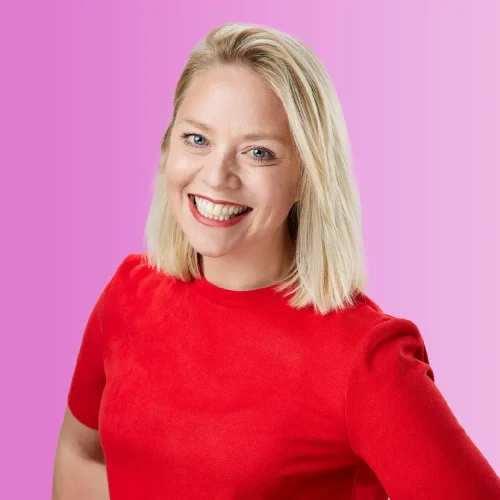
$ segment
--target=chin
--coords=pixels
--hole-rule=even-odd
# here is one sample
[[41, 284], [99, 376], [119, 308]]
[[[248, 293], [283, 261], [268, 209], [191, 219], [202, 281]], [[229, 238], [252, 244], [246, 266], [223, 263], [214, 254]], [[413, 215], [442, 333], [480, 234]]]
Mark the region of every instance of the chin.
[[218, 258], [228, 254], [215, 251], [206, 251], [202, 250], [200, 251], [196, 250], [198, 254], [199, 254], [203, 257], [212, 258]]
[[202, 242], [190, 240], [190, 244], [197, 253], [205, 257], [214, 258], [222, 257], [229, 254], [233, 251], [233, 248], [227, 245], [218, 244], [214, 241], [206, 242]]

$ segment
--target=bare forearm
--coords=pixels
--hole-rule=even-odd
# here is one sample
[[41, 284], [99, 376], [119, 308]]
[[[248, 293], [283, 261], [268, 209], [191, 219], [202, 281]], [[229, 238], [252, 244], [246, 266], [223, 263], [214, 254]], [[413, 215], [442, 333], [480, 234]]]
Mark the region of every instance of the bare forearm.
[[54, 467], [53, 487], [52, 494], [52, 500], [110, 500], [105, 463], [80, 456], [73, 451], [60, 448], [57, 452]]

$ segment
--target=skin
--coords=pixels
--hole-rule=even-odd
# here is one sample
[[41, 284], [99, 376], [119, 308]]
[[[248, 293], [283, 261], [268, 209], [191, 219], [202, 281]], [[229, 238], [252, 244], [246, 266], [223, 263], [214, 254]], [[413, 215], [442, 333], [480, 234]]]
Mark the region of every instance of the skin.
[[66, 407], [57, 446], [53, 467], [52, 500], [82, 500], [86, 499], [101, 500], [110, 500], [104, 454], [100, 440], [99, 431], [88, 427], [77, 420], [66, 405]]
[[[237, 290], [248, 290], [264, 287], [279, 281], [285, 267], [292, 255], [292, 245], [286, 223], [287, 216], [297, 196], [300, 165], [284, 108], [265, 80], [246, 67], [225, 65], [214, 67], [199, 74], [194, 78], [179, 109], [173, 128], [166, 166], [167, 195], [173, 215], [193, 247], [201, 256], [202, 271], [208, 281], [222, 288]], [[195, 220], [188, 206], [188, 193], [195, 194], [251, 207], [252, 211], [236, 225], [226, 228], [208, 227]], [[261, 137], [245, 138], [246, 134], [269, 134], [278, 136], [282, 140]], [[187, 122], [191, 118], [210, 128]], [[191, 134], [183, 139], [182, 134]]]

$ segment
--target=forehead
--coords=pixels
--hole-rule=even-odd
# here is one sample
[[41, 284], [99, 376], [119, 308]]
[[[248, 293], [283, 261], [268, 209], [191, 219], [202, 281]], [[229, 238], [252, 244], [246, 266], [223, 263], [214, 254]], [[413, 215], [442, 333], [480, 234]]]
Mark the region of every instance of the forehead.
[[262, 77], [246, 67], [222, 66], [203, 71], [194, 77], [187, 90], [178, 112], [179, 121], [186, 119], [197, 120], [216, 129], [230, 129], [235, 132], [245, 133], [258, 131], [272, 134], [278, 132], [286, 136], [289, 127], [286, 113], [281, 102], [269, 85]]

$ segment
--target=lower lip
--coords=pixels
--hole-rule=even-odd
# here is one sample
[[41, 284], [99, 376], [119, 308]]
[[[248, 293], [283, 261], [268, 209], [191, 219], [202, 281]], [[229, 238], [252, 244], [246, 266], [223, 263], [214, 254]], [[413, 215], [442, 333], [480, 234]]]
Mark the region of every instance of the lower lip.
[[210, 219], [202, 215], [197, 209], [194, 204], [193, 200], [188, 195], [188, 202], [191, 212], [196, 220], [202, 224], [207, 226], [214, 227], [218, 227], [222, 228], [234, 226], [246, 218], [252, 210], [250, 209], [245, 213], [234, 218], [222, 221]]

